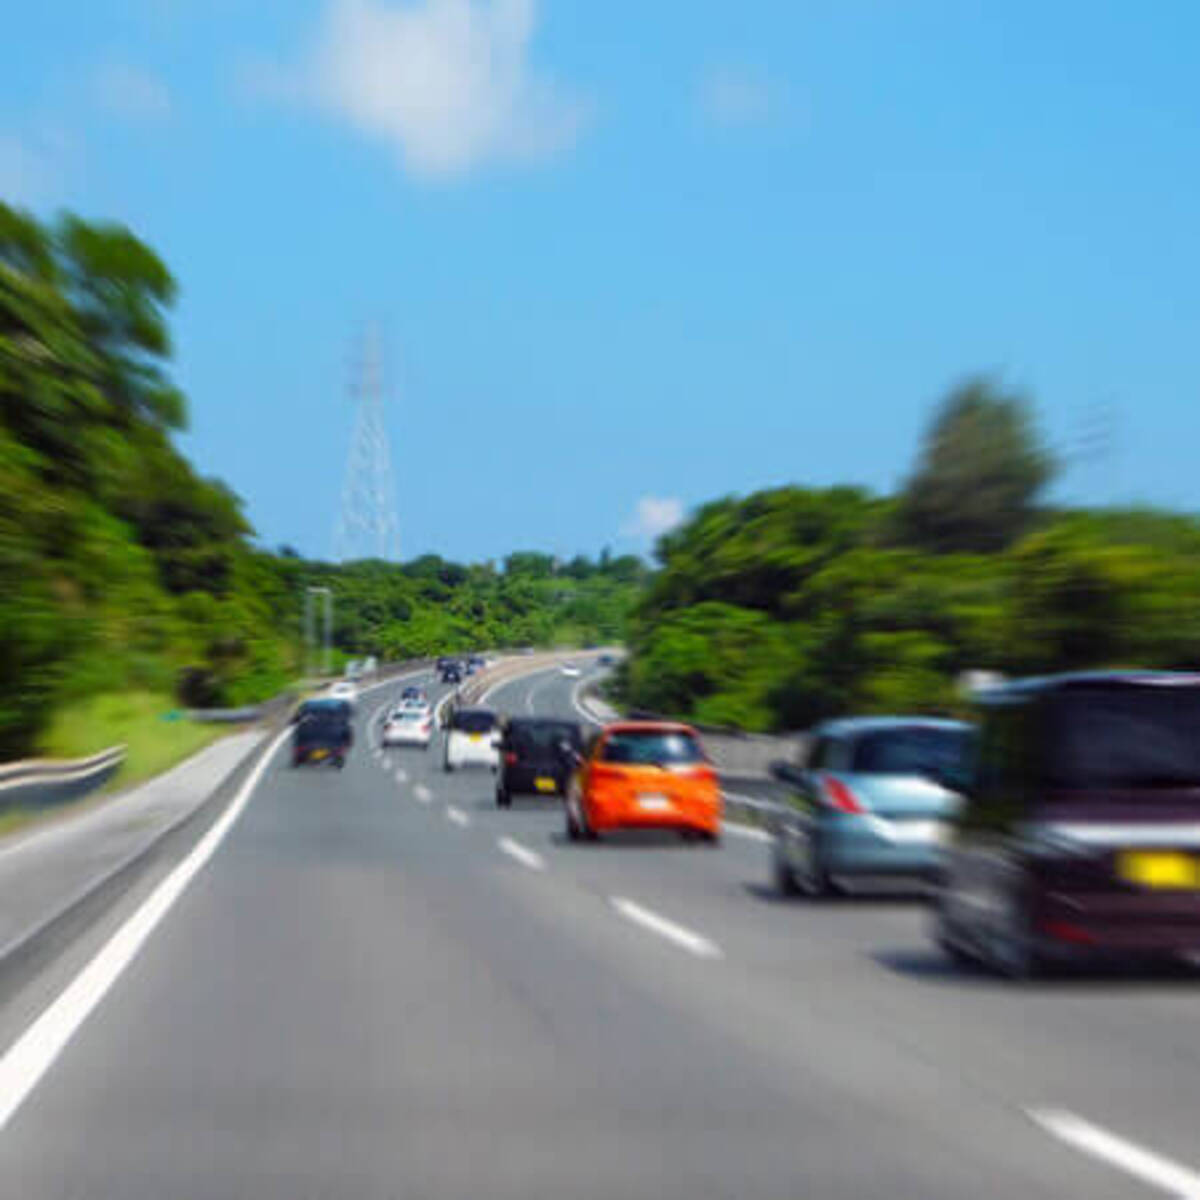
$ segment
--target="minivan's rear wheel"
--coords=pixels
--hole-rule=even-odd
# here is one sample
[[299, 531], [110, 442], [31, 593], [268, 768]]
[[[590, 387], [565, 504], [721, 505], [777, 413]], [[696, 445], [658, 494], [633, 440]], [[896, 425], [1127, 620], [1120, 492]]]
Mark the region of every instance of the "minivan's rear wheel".
[[1004, 929], [991, 929], [988, 941], [988, 959], [993, 968], [1005, 977], [1015, 982], [1031, 982], [1047, 977], [1051, 972], [1052, 964], [1045, 954], [1038, 949], [1032, 919], [1027, 909], [1022, 904], [1010, 917]]
[[507, 808], [511, 807], [512, 801], [511, 793], [506, 790], [503, 785], [497, 787], [496, 796], [496, 805], [500, 808]]
[[931, 936], [940, 950], [955, 964], [961, 967], [974, 966], [977, 960], [955, 933], [954, 928], [946, 913], [944, 896], [939, 893], [933, 903]]

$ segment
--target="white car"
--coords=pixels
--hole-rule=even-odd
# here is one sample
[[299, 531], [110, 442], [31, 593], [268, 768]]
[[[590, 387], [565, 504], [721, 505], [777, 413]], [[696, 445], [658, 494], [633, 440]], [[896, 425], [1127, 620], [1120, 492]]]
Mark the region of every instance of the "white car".
[[580, 677], [582, 673], [580, 667], [574, 663], [567, 663], [562, 665], [561, 670], [561, 675], [571, 678], [576, 678]]
[[467, 766], [484, 767], [497, 772], [499, 765], [499, 749], [501, 737], [498, 716], [493, 710], [478, 708], [462, 708], [451, 713], [446, 733], [444, 767], [447, 773]]
[[329, 689], [330, 698], [344, 701], [350, 705], [353, 710], [357, 705], [359, 696], [358, 689], [350, 680], [342, 680], [333, 683]]
[[383, 726], [381, 738], [383, 746], [415, 745], [425, 748], [429, 746], [433, 732], [433, 715], [427, 704], [424, 708], [410, 707], [401, 707], [391, 711]]

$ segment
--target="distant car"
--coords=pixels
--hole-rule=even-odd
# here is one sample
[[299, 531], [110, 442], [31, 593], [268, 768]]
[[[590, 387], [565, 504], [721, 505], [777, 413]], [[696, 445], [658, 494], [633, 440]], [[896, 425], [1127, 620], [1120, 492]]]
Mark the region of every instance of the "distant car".
[[[511, 718], [503, 728], [500, 746], [500, 764], [496, 794], [497, 807], [509, 807], [515, 794], [563, 795], [575, 762], [584, 747], [579, 723], [547, 718]], [[570, 748], [571, 754], [564, 753], [564, 745]]]
[[417, 685], [410, 685], [403, 688], [401, 695], [401, 701], [420, 700], [424, 701], [427, 700], [427, 694], [424, 688]]
[[481, 656], [477, 655], [472, 655], [467, 660], [467, 665], [469, 673], [476, 673], [485, 669], [487, 664], [485, 659]]
[[596, 661], [598, 666], [607, 667], [614, 665], [615, 660], [613, 655], [609, 653], [603, 653], [598, 655]]
[[494, 771], [498, 769], [500, 736], [498, 716], [493, 710], [480, 708], [462, 708], [450, 713], [445, 740], [444, 769], [448, 772], [470, 766], [485, 767]]
[[298, 716], [292, 732], [292, 762], [295, 768], [307, 763], [326, 762], [339, 768], [343, 767], [353, 743], [353, 730], [348, 711], [340, 704], [320, 706], [310, 703]]
[[1062, 965], [1126, 956], [1153, 957], [1196, 956], [1200, 943], [1200, 673], [1098, 671], [1006, 683], [978, 695], [981, 729], [978, 760], [948, 848], [935, 904], [935, 938], [952, 957], [980, 959], [1012, 978], [1028, 978]]
[[433, 714], [429, 706], [410, 703], [393, 710], [388, 716], [382, 728], [381, 741], [384, 746], [416, 745], [426, 749], [429, 745], [433, 734]]
[[440, 679], [443, 684], [452, 684], [456, 685], [461, 683], [463, 678], [462, 671], [457, 663], [452, 662], [446, 664], [442, 669], [440, 673]]
[[580, 677], [582, 673], [580, 667], [574, 663], [564, 663], [560, 669], [563, 676], [571, 678], [576, 678]]
[[663, 722], [622, 722], [606, 727], [585, 750], [568, 784], [565, 803], [567, 836], [571, 840], [590, 840], [607, 831], [628, 828], [670, 829], [717, 844], [720, 838], [723, 805], [717, 775], [696, 731], [685, 725]]
[[357, 704], [359, 696], [358, 690], [354, 683], [348, 680], [340, 680], [331, 685], [327, 693], [330, 698], [344, 701], [354, 708]]
[[963, 781], [974, 746], [974, 730], [968, 723], [930, 718], [901, 716], [839, 719], [816, 727], [807, 766], [799, 769], [776, 765], [775, 774], [794, 789], [793, 805], [774, 821], [772, 855], [774, 880], [781, 893], [821, 896], [839, 892], [847, 879], [888, 877], [931, 883], [939, 867], [947, 824], [962, 801], [953, 784]]

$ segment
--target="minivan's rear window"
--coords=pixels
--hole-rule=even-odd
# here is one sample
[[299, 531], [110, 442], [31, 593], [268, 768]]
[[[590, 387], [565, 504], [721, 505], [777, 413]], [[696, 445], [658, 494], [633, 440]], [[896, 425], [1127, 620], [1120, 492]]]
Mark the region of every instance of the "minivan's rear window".
[[852, 769], [856, 773], [893, 775], [932, 775], [939, 777], [960, 773], [968, 763], [973, 748], [973, 735], [970, 730], [921, 726], [911, 726], [877, 731], [860, 736], [855, 746]]
[[524, 753], [556, 752], [561, 741], [566, 740], [577, 748], [582, 747], [582, 740], [579, 728], [575, 723], [565, 721], [561, 722], [513, 723], [509, 728], [508, 739], [513, 748]]
[[608, 738], [601, 755], [601, 761], [617, 764], [666, 766], [696, 764], [706, 760], [698, 740], [685, 732], [671, 731], [617, 731]]
[[450, 724], [452, 729], [468, 733], [488, 733], [495, 729], [497, 724], [497, 719], [495, 713], [465, 710], [457, 712], [452, 715]]
[[1072, 789], [1200, 788], [1200, 688], [1128, 685], [1109, 688], [1098, 687], [1063, 691], [1052, 699], [1044, 766], [1045, 780], [1050, 787]]

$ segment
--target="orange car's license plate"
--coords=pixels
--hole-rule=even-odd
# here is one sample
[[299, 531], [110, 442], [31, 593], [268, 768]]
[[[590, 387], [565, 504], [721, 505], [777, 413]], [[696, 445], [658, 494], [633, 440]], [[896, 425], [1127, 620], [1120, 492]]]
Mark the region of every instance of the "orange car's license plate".
[[1193, 855], [1172, 851], [1129, 851], [1119, 854], [1117, 864], [1119, 876], [1125, 881], [1154, 889], [1190, 890], [1200, 888], [1200, 859]]
[[639, 808], [645, 811], [651, 812], [666, 811], [673, 807], [668, 797], [657, 794], [640, 794], [637, 800]]
[[537, 777], [535, 780], [535, 787], [538, 792], [554, 792], [556, 789], [556, 782], [553, 778], [547, 777]]

